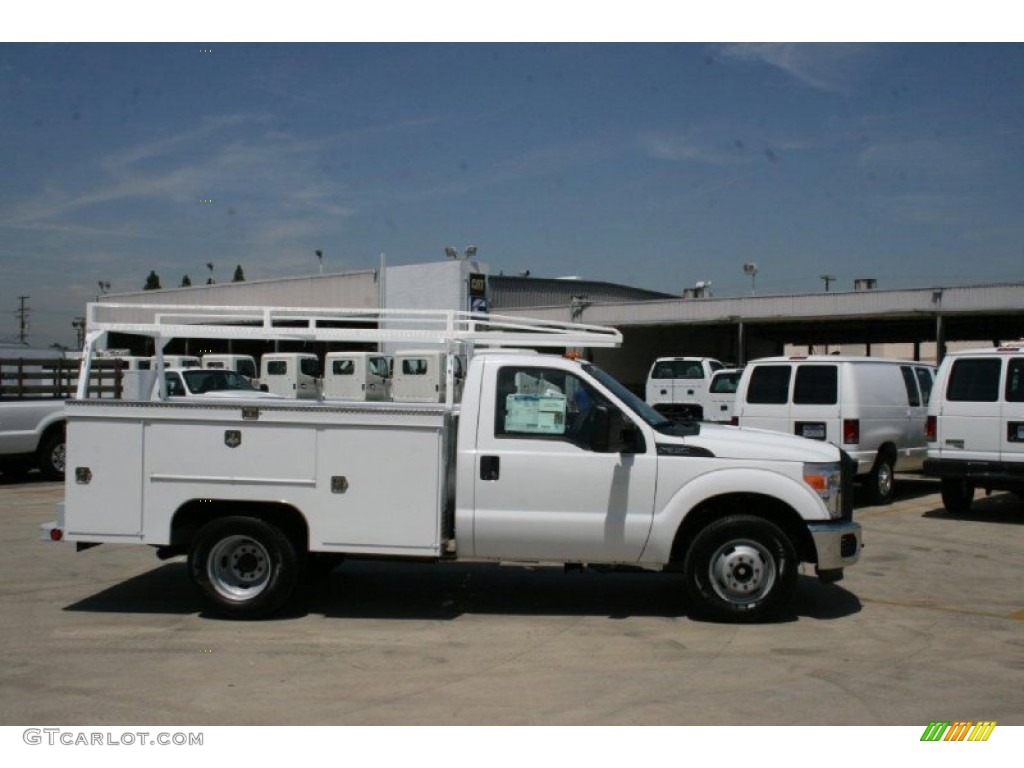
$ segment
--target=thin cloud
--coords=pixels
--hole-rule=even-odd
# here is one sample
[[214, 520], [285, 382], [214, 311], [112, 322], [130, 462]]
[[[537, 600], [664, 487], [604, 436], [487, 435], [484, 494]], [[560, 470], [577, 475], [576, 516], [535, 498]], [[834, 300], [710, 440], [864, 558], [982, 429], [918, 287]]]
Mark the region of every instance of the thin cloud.
[[724, 46], [720, 51], [722, 57], [739, 61], [765, 63], [782, 71], [808, 86], [817, 90], [834, 93], [846, 93], [862, 76], [866, 68], [872, 64], [875, 54], [871, 46], [854, 44], [782, 43], [744, 43]]

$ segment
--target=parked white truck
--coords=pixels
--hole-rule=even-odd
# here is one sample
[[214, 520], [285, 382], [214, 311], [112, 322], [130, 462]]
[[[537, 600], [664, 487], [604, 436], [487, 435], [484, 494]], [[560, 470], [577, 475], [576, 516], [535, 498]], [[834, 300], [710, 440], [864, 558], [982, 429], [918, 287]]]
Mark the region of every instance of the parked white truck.
[[[619, 345], [622, 336], [615, 329], [450, 312], [412, 313], [409, 330], [400, 330], [402, 313], [381, 310], [380, 329], [366, 328], [367, 311], [221, 308], [190, 312], [175, 307], [148, 307], [153, 322], [140, 322], [138, 306], [89, 305], [87, 348], [108, 332], [147, 334], [161, 347], [171, 335], [204, 338], [253, 337], [439, 345], [449, 352], [445, 403], [387, 403], [330, 401], [168, 402], [107, 403], [83, 400], [68, 403], [68, 470], [65, 500], [40, 535], [46, 540], [75, 542], [80, 549], [104, 542], [156, 545], [160, 557], [187, 555], [190, 576], [213, 609], [232, 618], [262, 617], [284, 606], [298, 586], [301, 572], [318, 554], [367, 558], [618, 566], [684, 573], [691, 614], [752, 621], [775, 613], [792, 592], [800, 562], [813, 563], [821, 580], [836, 581], [861, 555], [861, 527], [852, 520], [851, 466], [835, 446], [792, 436], [716, 425], [669, 422], [606, 373], [591, 364], [550, 354], [473, 347], [569, 348]], [[460, 351], [469, 361], [461, 405], [454, 402], [454, 356]], [[337, 327], [350, 314], [360, 327]], [[263, 326], [242, 325], [256, 313]]]
[[724, 364], [717, 359], [705, 357], [663, 357], [655, 360], [649, 372], [646, 387], [646, 402], [668, 418], [680, 420], [700, 420], [705, 418], [705, 405], [708, 383], [715, 372], [724, 368]]

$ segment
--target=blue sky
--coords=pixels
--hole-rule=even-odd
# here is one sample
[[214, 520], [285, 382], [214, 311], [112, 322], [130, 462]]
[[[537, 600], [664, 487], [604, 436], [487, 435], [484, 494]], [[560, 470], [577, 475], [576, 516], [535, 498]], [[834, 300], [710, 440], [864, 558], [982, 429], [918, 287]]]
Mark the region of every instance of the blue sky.
[[494, 272], [584, 277], [673, 292], [707, 279], [718, 297], [751, 292], [742, 263], [758, 263], [757, 293], [822, 291], [821, 273], [837, 277], [832, 289], [850, 289], [855, 277], [877, 277], [880, 288], [1024, 281], [1024, 44], [416, 44], [200, 43], [176, 44], [0, 43], [0, 339], [16, 336], [18, 296], [31, 296], [31, 344], [72, 343], [72, 321], [106, 280], [115, 292], [141, 289], [151, 269], [171, 288], [187, 273], [195, 284], [206, 280], [208, 261], [221, 283], [241, 264], [248, 279], [316, 273], [315, 249], [323, 249], [328, 272], [375, 267], [382, 251], [392, 265], [443, 259], [443, 247], [475, 244]]

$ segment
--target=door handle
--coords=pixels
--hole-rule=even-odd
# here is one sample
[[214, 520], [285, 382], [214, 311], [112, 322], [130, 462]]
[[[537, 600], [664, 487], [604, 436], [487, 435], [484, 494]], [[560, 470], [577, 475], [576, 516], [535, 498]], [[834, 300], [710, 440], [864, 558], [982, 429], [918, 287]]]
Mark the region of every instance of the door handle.
[[487, 481], [495, 481], [499, 479], [500, 473], [500, 456], [482, 456], [480, 462], [480, 479]]

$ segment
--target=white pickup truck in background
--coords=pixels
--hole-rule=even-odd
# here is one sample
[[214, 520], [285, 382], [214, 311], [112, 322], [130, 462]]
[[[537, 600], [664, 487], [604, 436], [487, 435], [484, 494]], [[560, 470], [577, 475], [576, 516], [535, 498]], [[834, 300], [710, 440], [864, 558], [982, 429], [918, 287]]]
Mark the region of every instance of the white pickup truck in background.
[[646, 402], [668, 418], [676, 420], [700, 420], [706, 417], [705, 406], [709, 383], [713, 374], [726, 366], [718, 360], [706, 357], [663, 357], [655, 360], [649, 372], [646, 387]]
[[[301, 573], [320, 557], [345, 557], [622, 567], [683, 573], [691, 614], [750, 621], [775, 614], [795, 587], [800, 562], [813, 563], [821, 580], [836, 581], [861, 555], [861, 527], [852, 520], [851, 466], [835, 446], [796, 437], [708, 424], [670, 422], [598, 367], [568, 357], [495, 347], [566, 348], [619, 345], [622, 337], [616, 329], [437, 311], [432, 327], [418, 311], [403, 330], [401, 312], [381, 310], [380, 328], [366, 329], [367, 310], [349, 311], [359, 325], [345, 329], [347, 311], [217, 307], [188, 313], [179, 308], [104, 304], [88, 306], [87, 350], [109, 332], [149, 335], [159, 349], [172, 335], [214, 340], [239, 335], [309, 341], [433, 345], [448, 352], [446, 401], [435, 403], [341, 401], [121, 402], [78, 400], [68, 403], [68, 468], [65, 500], [41, 534], [46, 540], [76, 542], [80, 550], [102, 542], [155, 545], [161, 558], [187, 554], [189, 574], [213, 609], [234, 619], [265, 616], [281, 608], [298, 588]], [[454, 402], [456, 353], [469, 360], [461, 403]], [[155, 313], [152, 323], [138, 322], [140, 312]], [[250, 325], [253, 315], [263, 316], [262, 328]]]

